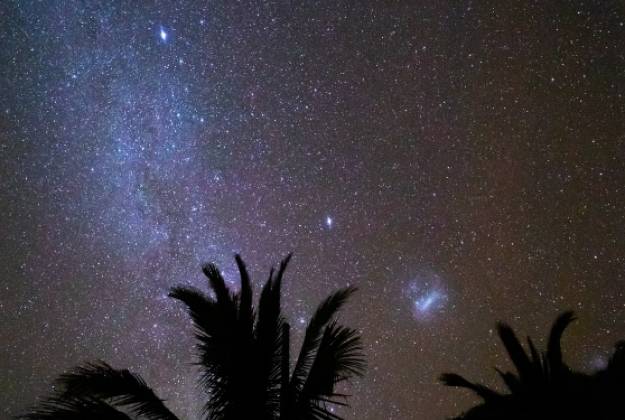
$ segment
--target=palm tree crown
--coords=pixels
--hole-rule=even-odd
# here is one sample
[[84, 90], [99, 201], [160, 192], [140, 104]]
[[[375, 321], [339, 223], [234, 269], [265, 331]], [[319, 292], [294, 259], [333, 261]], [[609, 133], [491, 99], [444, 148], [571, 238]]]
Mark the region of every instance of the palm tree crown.
[[[214, 264], [204, 265], [203, 271], [208, 280], [211, 296], [189, 285], [171, 288], [170, 296], [184, 304], [194, 324], [198, 355], [197, 363], [201, 372], [200, 384], [208, 393], [203, 415], [210, 420], [304, 420], [341, 419], [334, 412], [333, 405], [346, 405], [345, 396], [336, 391], [337, 384], [364, 373], [365, 364], [360, 334], [354, 329], [337, 324], [336, 314], [356, 289], [352, 287], [341, 289], [328, 297], [319, 305], [308, 324], [300, 351], [292, 370], [290, 363], [290, 327], [283, 317], [281, 305], [281, 285], [291, 255], [282, 261], [277, 271], [272, 270], [261, 292], [257, 307], [253, 303], [253, 287], [246, 267], [240, 256], [235, 256], [242, 286], [236, 294], [228, 288], [222, 274]], [[115, 369], [102, 362], [83, 365], [57, 379], [57, 392], [20, 418], [28, 420], [65, 419], [124, 419], [173, 420], [178, 419], [146, 384], [141, 377], [126, 370]]]
[[282, 261], [277, 271], [272, 270], [261, 292], [257, 310], [253, 307], [253, 292], [249, 275], [243, 260], [237, 254], [236, 259], [242, 286], [237, 294], [228, 289], [220, 272], [214, 265], [207, 265], [203, 269], [214, 295], [210, 297], [196, 289], [188, 287], [175, 287], [169, 295], [184, 303], [194, 322], [199, 354], [199, 365], [202, 371], [202, 383], [209, 395], [205, 410], [209, 419], [220, 420], [252, 418], [265, 419], [339, 419], [331, 410], [332, 405], [343, 405], [342, 395], [335, 392], [336, 385], [353, 376], [361, 375], [365, 366], [360, 336], [356, 330], [337, 324], [334, 320], [337, 312], [355, 291], [353, 287], [341, 289], [324, 300], [316, 310], [307, 327], [301, 349], [291, 374], [290, 369], [290, 329], [282, 314], [280, 301], [282, 281], [290, 256]]
[[564, 362], [560, 342], [565, 329], [576, 319], [573, 312], [565, 312], [558, 317], [552, 326], [548, 339], [546, 353], [539, 353], [531, 339], [527, 337], [527, 353], [511, 327], [501, 322], [498, 326], [498, 334], [517, 372], [504, 372], [496, 369], [509, 392], [503, 393], [480, 384], [471, 382], [459, 375], [451, 373], [440, 375], [444, 385], [469, 389], [481, 398], [482, 402], [456, 419], [463, 420], [505, 419], [509, 420], [534, 419], [589, 419], [608, 420], [625, 418], [624, 411], [618, 398], [625, 386], [625, 347], [622, 343], [618, 345], [606, 368], [593, 374], [588, 374], [575, 371]]

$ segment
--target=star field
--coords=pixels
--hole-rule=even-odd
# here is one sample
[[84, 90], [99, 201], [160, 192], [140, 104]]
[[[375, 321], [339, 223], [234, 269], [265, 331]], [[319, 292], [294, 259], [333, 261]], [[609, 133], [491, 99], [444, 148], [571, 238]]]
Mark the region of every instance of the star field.
[[334, 289], [352, 284], [361, 290], [342, 315], [344, 322], [363, 331], [369, 367], [366, 376], [349, 387], [351, 408], [338, 411], [352, 419], [444, 419], [470, 406], [471, 396], [437, 384], [438, 374], [451, 370], [492, 385], [496, 380], [492, 365], [507, 366], [492, 326], [500, 319], [541, 341], [557, 313], [572, 308], [580, 316], [564, 340], [565, 355], [575, 367], [599, 368], [617, 340], [625, 338], [625, 124], [625, 4], [615, 1], [302, 2], [194, 1], [5, 1], [0, 4], [0, 392], [2, 419], [19, 413], [48, 391], [55, 375], [85, 360], [99, 359], [140, 372], [180, 417], [196, 419], [203, 401], [196, 386], [190, 322], [178, 304], [167, 298], [168, 288], [179, 283], [204, 287], [200, 264], [215, 261], [236, 287], [235, 253], [240, 252], [251, 268], [257, 293], [271, 266], [292, 250], [294, 255], [285, 284], [284, 302], [294, 330], [301, 333], [316, 304]]

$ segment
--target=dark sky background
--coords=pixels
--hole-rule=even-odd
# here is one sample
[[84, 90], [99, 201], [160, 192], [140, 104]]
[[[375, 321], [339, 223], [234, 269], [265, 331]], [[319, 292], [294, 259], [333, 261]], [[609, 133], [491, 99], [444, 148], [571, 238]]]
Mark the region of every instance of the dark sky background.
[[234, 252], [241, 252], [253, 269], [259, 287], [270, 267], [289, 251], [295, 252], [285, 286], [287, 313], [299, 333], [319, 300], [338, 287], [355, 283], [361, 290], [341, 318], [362, 330], [369, 362], [367, 377], [352, 384], [352, 408], [340, 412], [353, 419], [441, 419], [460, 412], [474, 402], [469, 395], [437, 384], [438, 374], [450, 370], [496, 385], [494, 366], [508, 366], [492, 329], [500, 319], [541, 341], [559, 311], [574, 308], [581, 317], [564, 338], [566, 356], [576, 368], [589, 369], [601, 366], [616, 340], [625, 337], [625, 164], [625, 5], [620, 1], [397, 1], [393, 2], [101, 1], [6, 1], [0, 3], [0, 407], [3, 419], [18, 413], [47, 391], [52, 377], [79, 362], [98, 358], [140, 372], [181, 417], [196, 418], [201, 405], [194, 367], [190, 324], [180, 305], [166, 298], [168, 287], [181, 283], [204, 286], [199, 264], [213, 260], [235, 281]]

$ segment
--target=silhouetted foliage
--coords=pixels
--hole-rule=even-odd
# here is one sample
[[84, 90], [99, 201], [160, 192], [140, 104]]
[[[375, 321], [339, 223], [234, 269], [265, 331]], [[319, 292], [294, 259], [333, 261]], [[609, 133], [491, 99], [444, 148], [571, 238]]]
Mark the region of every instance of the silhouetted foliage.
[[163, 403], [141, 377], [126, 370], [117, 370], [102, 362], [84, 365], [62, 375], [56, 380], [55, 388], [59, 389], [57, 394], [41, 402], [39, 406], [20, 418], [35, 420], [40, 419], [130, 419], [129, 415], [150, 420], [173, 420], [178, 418], [167, 409]]
[[290, 329], [282, 315], [280, 298], [282, 281], [290, 256], [281, 263], [276, 273], [272, 270], [261, 292], [257, 311], [253, 306], [252, 287], [246, 267], [238, 255], [236, 259], [241, 279], [240, 293], [230, 293], [219, 271], [213, 264], [203, 268], [214, 295], [214, 299], [191, 287], [175, 287], [170, 295], [184, 303], [195, 324], [198, 343], [199, 365], [202, 370], [202, 383], [209, 395], [205, 409], [210, 419], [339, 419], [331, 410], [331, 405], [344, 405], [343, 396], [335, 392], [336, 384], [362, 373], [365, 365], [360, 337], [356, 330], [338, 325], [334, 320], [337, 312], [354, 292], [355, 288], [340, 289], [320, 304], [307, 327], [303, 343], [292, 373], [290, 375]]
[[[346, 396], [336, 392], [336, 385], [352, 377], [362, 375], [365, 365], [360, 335], [356, 330], [336, 324], [335, 315], [357, 289], [350, 287], [337, 291], [321, 303], [308, 324], [301, 349], [291, 374], [290, 363], [290, 328], [283, 316], [281, 306], [281, 285], [291, 255], [282, 261], [277, 271], [272, 270], [261, 292], [257, 309], [253, 304], [253, 287], [245, 264], [237, 254], [236, 261], [240, 273], [241, 287], [237, 294], [230, 290], [217, 267], [211, 263], [203, 267], [212, 295], [188, 286], [173, 287], [169, 296], [184, 303], [194, 325], [197, 342], [198, 364], [201, 371], [200, 384], [208, 393], [203, 415], [212, 420], [238, 420], [249, 419], [272, 420], [307, 420], [340, 419], [333, 411], [333, 405], [345, 405]], [[177, 418], [145, 383], [141, 377], [126, 370], [117, 370], [102, 362], [83, 365], [59, 377], [55, 387], [58, 391], [20, 418], [31, 420], [58, 419], [124, 419], [173, 420]]]
[[498, 334], [517, 372], [504, 372], [497, 370], [505, 385], [508, 392], [502, 393], [480, 384], [473, 383], [456, 374], [448, 373], [441, 375], [441, 381], [444, 385], [470, 389], [484, 401], [457, 418], [459, 420], [469, 420], [584, 419], [610, 420], [625, 418], [625, 410], [620, 400], [625, 392], [625, 343], [619, 343], [606, 368], [591, 374], [574, 371], [564, 362], [560, 343], [564, 331], [575, 319], [573, 312], [565, 312], [557, 318], [551, 329], [546, 352], [540, 354], [529, 337], [527, 339], [528, 352], [526, 352], [513, 330], [506, 324], [498, 324]]

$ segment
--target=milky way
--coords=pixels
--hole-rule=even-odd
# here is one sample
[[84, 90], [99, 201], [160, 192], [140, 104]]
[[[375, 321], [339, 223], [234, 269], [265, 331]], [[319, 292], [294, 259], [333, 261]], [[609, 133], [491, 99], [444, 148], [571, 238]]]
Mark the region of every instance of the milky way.
[[234, 252], [240, 252], [252, 268], [258, 290], [270, 267], [291, 250], [295, 253], [285, 286], [285, 306], [297, 334], [316, 304], [335, 288], [353, 284], [361, 290], [341, 319], [362, 330], [369, 362], [368, 374], [349, 388], [352, 406], [341, 413], [355, 419], [443, 419], [469, 406], [472, 397], [437, 384], [438, 374], [451, 370], [494, 384], [493, 365], [506, 366], [492, 330], [495, 320], [507, 320], [525, 334], [542, 337], [556, 314], [565, 309], [577, 310], [580, 320], [565, 338], [566, 355], [576, 367], [591, 369], [603, 363], [614, 341], [625, 337], [625, 195], [624, 190], [625, 5], [616, 1], [559, 2], [457, 1], [398, 2], [68, 1], [5, 1], [0, 3], [0, 267], [0, 404], [4, 419], [20, 412], [49, 390], [53, 376], [84, 360], [100, 359], [140, 372], [183, 418], [197, 418], [202, 398], [195, 386], [191, 330], [182, 309], [166, 297], [169, 286], [181, 283], [204, 287], [199, 265], [214, 260], [235, 285]]

